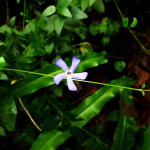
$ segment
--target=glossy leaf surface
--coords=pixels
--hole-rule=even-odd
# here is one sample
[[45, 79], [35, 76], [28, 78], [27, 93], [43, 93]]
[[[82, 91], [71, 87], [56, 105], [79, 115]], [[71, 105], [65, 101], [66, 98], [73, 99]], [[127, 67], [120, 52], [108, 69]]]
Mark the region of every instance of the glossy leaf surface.
[[[11, 91], [14, 96], [18, 98], [23, 96], [34, 92], [40, 89], [41, 88], [49, 86], [54, 84], [53, 77], [40, 75], [36, 75], [30, 74], [31, 75], [27, 75], [26, 77], [19, 81], [15, 84], [11, 86], [10, 87]], [[108, 60], [103, 57], [107, 54], [106, 53], [104, 50], [103, 52], [90, 54], [82, 57], [79, 59], [81, 59], [81, 63], [80, 64], [76, 70], [78, 73], [83, 71], [87, 69], [88, 68], [98, 66], [99, 64], [103, 64], [107, 62], [107, 61]], [[54, 76], [60, 73], [65, 72], [63, 70], [54, 64], [51, 64], [50, 66], [43, 69], [41, 69], [35, 72], [37, 72], [47, 74]], [[71, 59], [67, 61], [66, 60], [66, 64], [70, 67], [71, 65], [72, 59]]]
[[[85, 99], [83, 103], [77, 108], [72, 111], [72, 113], [84, 119], [85, 120], [79, 121], [74, 121], [73, 124], [74, 124], [80, 128], [85, 125], [88, 121], [100, 112], [104, 104], [109, 100], [114, 97], [117, 93], [122, 91], [124, 89], [114, 87], [110, 87], [106, 86], [105, 87], [99, 90], [92, 95]], [[62, 132], [55, 130], [50, 130], [50, 131], [43, 133], [39, 136], [37, 140], [36, 140], [31, 148], [31, 150], [54, 150], [65, 141], [65, 140], [71, 136], [71, 135], [68, 130], [64, 132]], [[122, 78], [110, 82], [110, 84], [126, 86], [130, 84], [133, 84], [135, 81], [132, 80], [127, 78], [122, 77]]]

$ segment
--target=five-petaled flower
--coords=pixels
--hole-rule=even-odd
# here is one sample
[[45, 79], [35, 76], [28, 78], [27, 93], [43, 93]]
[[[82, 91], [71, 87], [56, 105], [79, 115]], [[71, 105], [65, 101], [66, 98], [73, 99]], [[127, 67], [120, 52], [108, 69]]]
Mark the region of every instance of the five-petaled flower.
[[88, 73], [86, 72], [78, 73], [74, 73], [74, 72], [78, 66], [80, 62], [80, 59], [78, 57], [74, 56], [72, 62], [71, 68], [69, 69], [65, 62], [64, 62], [61, 58], [55, 61], [55, 64], [61, 68], [66, 72], [64, 73], [57, 74], [54, 78], [54, 81], [57, 86], [63, 78], [64, 79], [66, 76], [67, 78], [67, 83], [69, 90], [73, 91], [77, 91], [77, 87], [75, 85], [72, 80], [72, 78], [75, 79], [83, 80], [87, 77]]

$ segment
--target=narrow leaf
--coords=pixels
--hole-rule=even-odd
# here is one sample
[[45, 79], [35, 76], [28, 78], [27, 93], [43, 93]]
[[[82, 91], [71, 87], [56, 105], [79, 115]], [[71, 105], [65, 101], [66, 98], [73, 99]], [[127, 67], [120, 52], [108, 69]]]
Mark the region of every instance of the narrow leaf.
[[144, 137], [142, 146], [140, 150], [150, 150], [150, 144], [149, 146], [150, 136], [150, 124], [144, 134]]
[[[29, 74], [31, 75], [28, 75], [24, 78], [16, 83], [10, 86], [9, 88], [14, 96], [18, 98], [18, 97], [22, 97], [24, 95], [28, 95], [26, 94], [32, 93], [40, 89], [41, 88], [49, 86], [54, 84], [53, 77], [48, 76]], [[90, 54], [85, 56], [80, 57], [81, 61], [80, 65], [78, 67], [76, 70], [78, 73], [83, 71], [87, 69], [88, 68], [94, 67], [100, 65], [98, 64], [103, 64], [107, 62], [107, 61], [108, 60], [103, 57], [107, 54], [106, 53], [104, 50], [103, 52]], [[43, 69], [41, 69], [35, 72], [38, 72], [55, 76], [56, 75], [60, 73], [65, 72], [63, 70], [54, 64], [52, 64], [48, 67]], [[67, 61], [66, 62], [69, 68], [71, 65], [72, 59], [71, 59]]]
[[[123, 90], [123, 89], [115, 87], [105, 86], [106, 87], [102, 88], [96, 92], [91, 96], [84, 100], [84, 101], [79, 107], [72, 111], [73, 114], [75, 114], [84, 119], [83, 121], [74, 121], [73, 124], [74, 124], [79, 127], [79, 128], [83, 126], [92, 118], [99, 113], [106, 102], [112, 98], [119, 92]], [[44, 149], [51, 150], [56, 150], [57, 147], [62, 144], [65, 140], [71, 136], [71, 135], [68, 130], [64, 132], [62, 132], [55, 130], [51, 130], [40, 134], [40, 135], [31, 148], [31, 150], [46, 150]], [[133, 80], [123, 77], [116, 80], [110, 82], [110, 84], [117, 85], [127, 86], [128, 84], [132, 84], [136, 81], [133, 81]]]
[[131, 146], [130, 144], [131, 142], [131, 138], [133, 134], [135, 131], [136, 128], [137, 130], [137, 125], [134, 119], [135, 118], [131, 118], [123, 115], [122, 109], [120, 105], [120, 113], [119, 120], [116, 131], [114, 136], [114, 140], [113, 145], [111, 150], [129, 150]]

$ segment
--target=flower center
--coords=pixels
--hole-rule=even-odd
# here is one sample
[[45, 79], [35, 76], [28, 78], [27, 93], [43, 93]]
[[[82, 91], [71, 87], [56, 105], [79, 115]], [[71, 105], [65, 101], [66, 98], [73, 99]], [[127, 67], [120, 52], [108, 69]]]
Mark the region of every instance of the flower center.
[[68, 71], [67, 74], [67, 76], [70, 76], [71, 74], [72, 73]]

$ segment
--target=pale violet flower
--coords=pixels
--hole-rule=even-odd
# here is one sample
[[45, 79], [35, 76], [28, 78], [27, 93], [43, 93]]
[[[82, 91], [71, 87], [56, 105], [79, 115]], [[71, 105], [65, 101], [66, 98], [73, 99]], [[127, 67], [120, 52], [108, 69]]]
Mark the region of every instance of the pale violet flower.
[[54, 81], [57, 86], [63, 78], [64, 79], [66, 76], [67, 80], [68, 89], [72, 91], [77, 91], [77, 88], [73, 82], [72, 79], [77, 79], [82, 80], [86, 79], [86, 78], [88, 74], [87, 72], [78, 73], [74, 73], [74, 72], [78, 66], [80, 62], [80, 59], [78, 57], [74, 56], [72, 62], [71, 68], [69, 69], [65, 62], [61, 59], [61, 58], [55, 61], [55, 64], [61, 68], [66, 72], [64, 73], [57, 74], [54, 78]]

